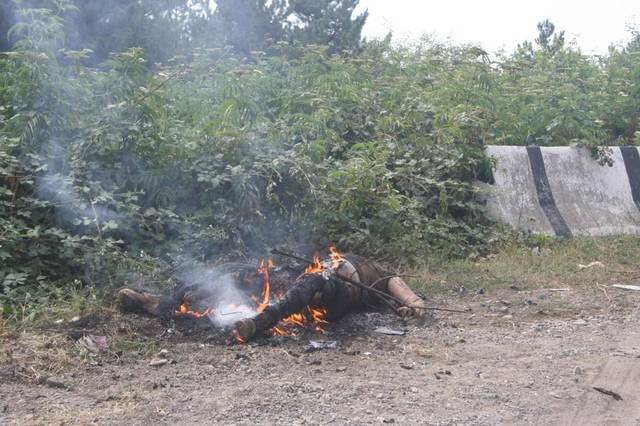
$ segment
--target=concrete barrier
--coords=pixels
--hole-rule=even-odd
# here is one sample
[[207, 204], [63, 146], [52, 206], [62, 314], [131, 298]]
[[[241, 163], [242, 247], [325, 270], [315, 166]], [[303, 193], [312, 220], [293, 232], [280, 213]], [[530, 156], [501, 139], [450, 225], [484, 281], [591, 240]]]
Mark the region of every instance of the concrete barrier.
[[495, 159], [496, 166], [493, 172], [495, 181], [493, 185], [481, 184], [481, 189], [485, 192], [489, 216], [498, 221], [506, 223], [517, 229], [556, 236], [591, 235], [640, 234], [640, 153], [637, 147], [612, 147], [613, 166], [601, 166], [591, 156], [590, 151], [584, 148], [560, 147], [486, 146], [487, 154]]

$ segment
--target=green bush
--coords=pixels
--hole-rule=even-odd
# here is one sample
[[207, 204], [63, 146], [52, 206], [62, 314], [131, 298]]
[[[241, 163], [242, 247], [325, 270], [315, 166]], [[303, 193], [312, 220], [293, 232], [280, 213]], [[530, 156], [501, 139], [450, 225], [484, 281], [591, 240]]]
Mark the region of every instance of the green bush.
[[[79, 281], [105, 290], [140, 278], [163, 280], [177, 267], [188, 262], [217, 262], [245, 256], [262, 256], [275, 245], [306, 246], [335, 242], [342, 249], [404, 263], [424, 263], [428, 256], [474, 256], [489, 249], [494, 229], [484, 216], [472, 182], [491, 179], [490, 163], [481, 150], [484, 143], [598, 144], [623, 140], [620, 123], [611, 124], [611, 106], [619, 106], [617, 120], [630, 121], [637, 106], [637, 80], [632, 79], [638, 58], [620, 50], [600, 64], [570, 48], [557, 45], [552, 52], [531, 47], [491, 62], [484, 51], [470, 46], [451, 46], [427, 40], [415, 47], [391, 47], [389, 40], [368, 42], [355, 57], [331, 54], [327, 46], [297, 47], [283, 42], [271, 47], [269, 56], [255, 51], [251, 61], [240, 58], [227, 48], [202, 49], [165, 67], [149, 68], [142, 50], [136, 47], [113, 55], [98, 67], [83, 66], [83, 59], [92, 52], [64, 50], [61, 14], [45, 9], [22, 10], [22, 21], [13, 32], [19, 40], [0, 62], [0, 297], [7, 310], [25, 297], [47, 297], [54, 289]], [[633, 86], [624, 86], [633, 97], [620, 93], [619, 75]]]

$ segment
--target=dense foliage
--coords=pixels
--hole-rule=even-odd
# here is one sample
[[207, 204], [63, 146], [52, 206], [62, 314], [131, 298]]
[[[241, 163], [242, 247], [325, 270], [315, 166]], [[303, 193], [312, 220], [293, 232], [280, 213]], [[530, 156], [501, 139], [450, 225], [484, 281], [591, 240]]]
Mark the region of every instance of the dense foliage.
[[[268, 54], [253, 51], [250, 59], [236, 46], [197, 49], [164, 65], [151, 67], [143, 49], [133, 47], [114, 53], [97, 67], [91, 66], [91, 50], [70, 50], [63, 20], [73, 4], [57, 0], [58, 9], [23, 9], [11, 35], [17, 42], [0, 60], [0, 295], [7, 309], [28, 297], [42, 297], [77, 280], [104, 288], [143, 277], [162, 277], [181, 264], [195, 260], [209, 262], [262, 254], [275, 245], [302, 247], [334, 242], [343, 248], [385, 259], [420, 262], [435, 252], [442, 256], [474, 256], [490, 247], [494, 230], [484, 217], [472, 185], [475, 179], [490, 179], [490, 161], [482, 153], [482, 144], [572, 144], [633, 143], [640, 104], [640, 58], [637, 40], [603, 58], [588, 57], [568, 45], [546, 23], [536, 44], [525, 43], [515, 52], [491, 60], [487, 53], [473, 46], [452, 46], [427, 39], [413, 47], [393, 47], [389, 39], [359, 44], [357, 52], [335, 54], [335, 46], [282, 41], [267, 46]], [[295, 2], [310, 17], [309, 2]]]

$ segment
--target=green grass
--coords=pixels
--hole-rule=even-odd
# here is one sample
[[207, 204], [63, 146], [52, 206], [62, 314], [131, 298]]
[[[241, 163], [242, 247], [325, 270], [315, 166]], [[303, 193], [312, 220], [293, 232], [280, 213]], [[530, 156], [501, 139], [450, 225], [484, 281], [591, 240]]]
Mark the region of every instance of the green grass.
[[[415, 272], [419, 277], [411, 281], [415, 288], [433, 293], [438, 293], [460, 286], [470, 289], [480, 288], [493, 289], [515, 285], [521, 288], [552, 287], [570, 286], [588, 284], [640, 281], [640, 236], [618, 236], [614, 237], [578, 237], [562, 240], [555, 240], [548, 238], [529, 239], [528, 244], [511, 243], [502, 248], [499, 252], [477, 260], [436, 260], [429, 267]], [[596, 261], [601, 262], [605, 267], [595, 266], [581, 270], [578, 265], [585, 265]]]
[[62, 287], [42, 298], [36, 297], [26, 298], [16, 305], [11, 313], [4, 316], [4, 322], [0, 327], [11, 328], [20, 328], [46, 326], [61, 320], [66, 323], [74, 317], [87, 315], [104, 309], [105, 303], [93, 288], [81, 288], [78, 284]]

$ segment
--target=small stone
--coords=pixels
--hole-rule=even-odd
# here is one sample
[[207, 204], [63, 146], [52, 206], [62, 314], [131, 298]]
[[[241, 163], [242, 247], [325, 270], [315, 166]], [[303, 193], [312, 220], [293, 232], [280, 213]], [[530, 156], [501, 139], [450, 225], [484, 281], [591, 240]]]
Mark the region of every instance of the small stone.
[[168, 363], [169, 361], [168, 359], [164, 358], [153, 358], [149, 363], [150, 366], [157, 367], [162, 366]]
[[404, 369], [410, 370], [414, 368], [413, 365], [407, 364], [400, 364], [400, 367]]
[[69, 320], [70, 323], [74, 323], [79, 321], [80, 320], [80, 316], [75, 316]]
[[581, 326], [587, 325], [587, 321], [586, 321], [583, 319], [578, 319], [574, 321], [573, 320], [573, 324], [578, 325], [583, 325]]
[[423, 358], [431, 358], [433, 357], [433, 353], [431, 350], [423, 349], [419, 349], [415, 351], [417, 355]]
[[575, 367], [574, 372], [575, 375], [582, 375], [584, 371], [583, 370], [583, 369], [579, 367]]
[[502, 316], [502, 319], [512, 319], [513, 317], [513, 315], [509, 314]]
[[348, 369], [346, 367], [342, 366], [341, 367], [337, 367], [336, 370], [338, 372], [344, 372]]
[[159, 350], [158, 357], [162, 358], [166, 358], [169, 353], [170, 352], [166, 349]]
[[49, 377], [45, 379], [44, 383], [48, 386], [52, 388], [56, 388], [63, 389], [67, 387], [67, 385], [60, 379]]
[[567, 393], [562, 391], [553, 391], [555, 392], [550, 392], [549, 395], [557, 399], [567, 399], [568, 397]]
[[419, 392], [418, 388], [414, 387], [410, 387], [409, 391], [413, 393], [417, 393]]

